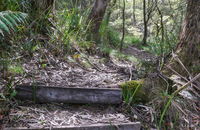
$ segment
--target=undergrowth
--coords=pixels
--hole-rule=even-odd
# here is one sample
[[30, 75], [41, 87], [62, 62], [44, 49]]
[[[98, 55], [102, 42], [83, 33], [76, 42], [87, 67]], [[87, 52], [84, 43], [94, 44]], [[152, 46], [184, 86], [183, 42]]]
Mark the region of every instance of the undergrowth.
[[[4, 100], [11, 99], [17, 94], [13, 88], [15, 82], [14, 75], [23, 75], [24, 73], [23, 68], [20, 63], [21, 61], [21, 56], [29, 57], [33, 56], [33, 53], [43, 48], [47, 49], [51, 49], [52, 53], [57, 56], [69, 54], [75, 54], [74, 57], [79, 57], [79, 53], [85, 52], [92, 54], [99, 49], [106, 57], [114, 56], [120, 60], [126, 60], [136, 64], [139, 64], [140, 61], [133, 56], [129, 56], [122, 53], [118, 51], [120, 44], [121, 35], [120, 31], [113, 28], [104, 20], [101, 26], [99, 33], [101, 38], [100, 44], [96, 45], [93, 41], [87, 41], [87, 33], [90, 26], [85, 24], [87, 20], [90, 9], [82, 10], [76, 6], [71, 8], [59, 9], [55, 12], [55, 15], [52, 14], [43, 16], [51, 22], [52, 26], [48, 33], [48, 37], [46, 40], [40, 33], [36, 31], [37, 29], [31, 32], [31, 28], [25, 28], [28, 18], [28, 14], [16, 11], [19, 7], [14, 5], [13, 3], [9, 3], [9, 6], [3, 7], [0, 3], [0, 10], [9, 9], [15, 11], [4, 11], [0, 12], [0, 60], [0, 72], [2, 72], [2, 77], [7, 81], [5, 85], [6, 88], [3, 94], [0, 90], [0, 100], [3, 99]], [[159, 128], [172, 128], [170, 123], [174, 124], [178, 124], [178, 118], [180, 118], [180, 115], [176, 113], [179, 109], [175, 103], [179, 104], [181, 101], [176, 94], [170, 94], [166, 92], [157, 92], [158, 100], [153, 104], [157, 113], [155, 115], [155, 119], [157, 124]], [[148, 43], [148, 46], [143, 46], [141, 43], [141, 38], [127, 34], [125, 37], [125, 43], [124, 47], [135, 46], [139, 48], [150, 52], [158, 56], [163, 56], [169, 53], [174, 47], [177, 42], [176, 36], [170, 33], [167, 38], [163, 41], [159, 38], [151, 38]], [[146, 103], [146, 96], [142, 89], [143, 81], [131, 81], [123, 83], [121, 86], [123, 90], [123, 98], [126, 104], [131, 105], [139, 103]], [[44, 24], [39, 23], [37, 19], [37, 24], [40, 29]], [[42, 67], [45, 68], [47, 64], [42, 64]], [[18, 35], [13, 36], [14, 33], [17, 33]], [[46, 25], [50, 27], [50, 24]]]

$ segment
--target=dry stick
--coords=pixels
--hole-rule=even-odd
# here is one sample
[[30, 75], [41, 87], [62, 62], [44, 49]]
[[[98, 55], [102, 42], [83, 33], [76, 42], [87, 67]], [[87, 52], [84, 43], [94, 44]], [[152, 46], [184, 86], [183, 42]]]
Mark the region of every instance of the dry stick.
[[199, 78], [200, 78], [200, 73], [191, 80], [181, 87], [171, 94], [175, 96], [176, 95], [181, 91], [186, 88], [188, 87], [188, 85], [192, 83]]
[[[179, 76], [187, 82], [189, 82], [189, 80], [180, 74], [169, 66], [167, 65], [165, 65], [166, 67]], [[194, 84], [191, 84], [195, 86], [194, 87], [198, 90], [200, 90], [200, 88]]]
[[178, 57], [178, 55], [177, 55], [173, 52], [172, 51], [172, 56], [183, 68], [188, 74], [191, 78], [192, 76], [190, 73], [181, 61]]
[[[89, 64], [99, 71], [101, 72], [104, 71], [97, 66], [92, 63], [89, 59], [90, 58], [88, 58], [84, 56], [83, 58], [87, 60]], [[80, 49], [75, 46], [76, 47], [74, 47], [77, 52], [78, 50], [78, 53], [83, 54], [80, 50]], [[75, 43], [76, 46], [78, 44], [74, 41], [72, 42]], [[81, 66], [81, 68], [82, 68], [82, 67]]]
[[183, 109], [175, 102], [173, 102], [176, 107], [186, 116], [187, 116], [187, 115]]
[[129, 70], [130, 74], [129, 81], [131, 81], [133, 76], [131, 67], [133, 66], [132, 63], [130, 67], [129, 65]]
[[[172, 55], [175, 60], [182, 66], [184, 70], [188, 73], [190, 80], [193, 78], [191, 74], [187, 69], [179, 58], [178, 55], [176, 55], [172, 50]], [[195, 88], [199, 90], [199, 88], [194, 85]], [[193, 84], [190, 85], [193, 86]], [[199, 96], [198, 93], [197, 96]], [[186, 81], [188, 81], [187, 79]]]
[[84, 57], [83, 58], [87, 60], [90, 65], [91, 65], [96, 69], [101, 72], [104, 70], [101, 69], [96, 65], [92, 63], [89, 59], [90, 58]]
[[[192, 77], [193, 78], [191, 74], [184, 65], [177, 55], [176, 54], [175, 60], [179, 61], [178, 62], [188, 74], [191, 81]], [[194, 85], [192, 84], [191, 84], [192, 86]]]
[[167, 92], [169, 88], [169, 84], [167, 80], [165, 79], [170, 79], [164, 75], [160, 72], [159, 75], [160, 79], [161, 78], [166, 82], [167, 86]]
[[171, 66], [167, 65], [165, 65], [166, 67], [179, 76], [184, 79], [184, 80], [188, 82], [188, 79], [183, 76], [173, 69], [172, 70]]
[[188, 87], [188, 85], [192, 83], [199, 78], [200, 78], [200, 73], [191, 80], [185, 84], [184, 85], [174, 92], [173, 92], [168, 101], [161, 115], [161, 117], [159, 123], [159, 127], [161, 128], [162, 123], [164, 116], [170, 105], [172, 101], [172, 100], [179, 92]]

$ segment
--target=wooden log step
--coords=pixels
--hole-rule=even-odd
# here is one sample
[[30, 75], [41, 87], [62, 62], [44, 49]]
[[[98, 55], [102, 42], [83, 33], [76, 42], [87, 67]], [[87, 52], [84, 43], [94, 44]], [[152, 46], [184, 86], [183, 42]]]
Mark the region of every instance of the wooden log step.
[[132, 122], [130, 123], [114, 124], [100, 124], [96, 125], [80, 126], [68, 126], [66, 127], [62, 126], [64, 127], [48, 128], [5, 128], [5, 130], [50, 130], [48, 129], [55, 130], [140, 130], [141, 126], [142, 125], [138, 122]]
[[120, 104], [122, 101], [122, 93], [121, 89], [115, 88], [79, 88], [59, 87], [51, 87], [41, 86], [37, 86], [19, 85], [21, 86], [16, 86], [15, 89], [17, 93], [16, 98], [22, 100], [32, 100], [38, 103], [49, 103], [53, 102], [60, 103], [68, 103], [87, 104], [93, 104], [91, 103], [98, 104]]

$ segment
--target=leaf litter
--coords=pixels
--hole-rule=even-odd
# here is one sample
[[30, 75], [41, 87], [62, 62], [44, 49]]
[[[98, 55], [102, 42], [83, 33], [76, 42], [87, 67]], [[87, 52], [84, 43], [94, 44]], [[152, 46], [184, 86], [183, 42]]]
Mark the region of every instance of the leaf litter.
[[25, 105], [16, 107], [10, 110], [10, 115], [9, 113], [8, 121], [6, 127], [25, 127], [40, 128], [49, 127], [70, 126], [79, 126], [83, 125], [102, 124], [108, 124], [125, 123], [129, 123], [130, 121], [128, 117], [121, 113], [117, 107], [94, 105], [80, 105], [58, 104], [28, 104], [30, 105]]
[[[37, 85], [57, 87], [83, 87], [87, 88], [92, 87], [104, 88], [119, 87], [115, 85], [128, 80], [133, 80], [138, 78], [138, 76], [136, 68], [136, 64], [130, 62], [126, 60], [122, 60], [112, 56], [111, 55], [109, 60], [97, 55], [88, 56], [81, 54], [62, 56], [56, 57], [47, 50], [45, 49], [40, 49], [40, 52], [34, 52], [31, 58], [26, 58], [22, 65], [24, 71], [23, 75], [16, 75], [14, 78], [14, 84], [20, 84]], [[122, 108], [114, 106], [90, 105], [81, 105], [59, 104], [36, 104], [32, 103], [22, 102], [17, 105], [11, 109], [9, 114], [5, 120], [6, 127], [35, 127], [39, 128], [50, 127], [48, 128], [59, 126], [75, 126], [97, 124], [105, 124], [126, 123], [137, 120], [140, 114], [134, 114], [130, 116], [122, 111]]]

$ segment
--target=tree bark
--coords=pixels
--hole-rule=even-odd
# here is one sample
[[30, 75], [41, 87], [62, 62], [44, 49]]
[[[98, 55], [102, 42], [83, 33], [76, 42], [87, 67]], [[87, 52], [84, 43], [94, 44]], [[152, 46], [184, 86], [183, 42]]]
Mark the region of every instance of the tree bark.
[[143, 16], [144, 28], [143, 39], [143, 43], [141, 44], [146, 45], [147, 43], [146, 44], [147, 40], [147, 26], [146, 13], [146, 0], [143, 0]]
[[103, 18], [104, 17], [107, 6], [110, 0], [95, 0], [93, 7], [89, 15], [87, 22], [87, 24], [91, 26], [90, 30], [89, 31], [90, 35], [89, 33], [89, 40], [94, 40], [96, 43], [100, 41], [99, 38], [100, 40], [99, 33], [100, 25], [101, 25]]
[[143, 0], [143, 15], [144, 29], [143, 36], [143, 40], [142, 44], [145, 45], [147, 45], [148, 29], [148, 23], [150, 19], [152, 16], [152, 14], [156, 8], [156, 4], [154, 3], [157, 3], [153, 0], [148, 0], [147, 4], [146, 1], [147, 0]]
[[[194, 75], [198, 74], [200, 71], [200, 21], [200, 1], [198, 0], [188, 0], [188, 4], [187, 8], [186, 17], [183, 24], [182, 29], [182, 31], [180, 35], [180, 42], [179, 42], [175, 51], [176, 55], [178, 56], [180, 60], [188, 70], [190, 72]], [[168, 62], [168, 66], [169, 65], [175, 69], [177, 71], [185, 76], [189, 76], [188, 75], [184, 68], [173, 59], [175, 58], [173, 58]]]
[[120, 47], [120, 51], [122, 51], [124, 42], [125, 32], [125, 7], [126, 5], [125, 0], [123, 0], [123, 4], [122, 13], [122, 21], [123, 19], [122, 24], [123, 24], [122, 29], [122, 37]]
[[133, 0], [133, 11], [132, 16], [133, 14], [132, 18], [133, 16], [133, 25], [137, 24], [136, 23], [136, 13], [135, 15], [136, 2], [137, 1]]
[[113, 11], [116, 4], [117, 0], [113, 0], [111, 4], [110, 2], [110, 6], [108, 6], [108, 9], [105, 21], [106, 21], [106, 26], [108, 26], [110, 19], [110, 15], [111, 17], [112, 11]]
[[[175, 49], [174, 53], [164, 65], [164, 68], [161, 69], [161, 74], [160, 72], [151, 74], [145, 79], [144, 88], [148, 88], [147, 89], [145, 92], [149, 97], [154, 98], [160, 89], [162, 90], [166, 90], [167, 89], [169, 94], [170, 94], [174, 91], [171, 85], [169, 85], [167, 88], [166, 81], [170, 84], [173, 84], [171, 80], [169, 80], [169, 76], [170, 77], [174, 74], [179, 75], [177, 76], [181, 75], [182, 79], [186, 81], [187, 82], [195, 76], [200, 73], [200, 21], [200, 1], [198, 0], [188, 0], [186, 15], [185, 19], [183, 23], [182, 31], [180, 35], [180, 41]], [[199, 86], [200, 84], [200, 79], [199, 79], [194, 82], [192, 86]], [[149, 91], [148, 87], [149, 88], [151, 88]], [[199, 90], [199, 88], [196, 89]]]

